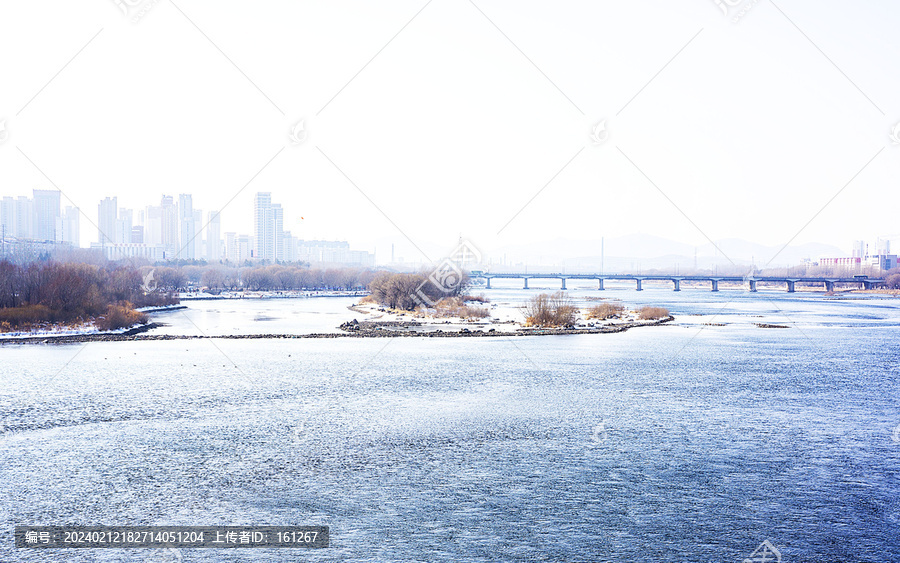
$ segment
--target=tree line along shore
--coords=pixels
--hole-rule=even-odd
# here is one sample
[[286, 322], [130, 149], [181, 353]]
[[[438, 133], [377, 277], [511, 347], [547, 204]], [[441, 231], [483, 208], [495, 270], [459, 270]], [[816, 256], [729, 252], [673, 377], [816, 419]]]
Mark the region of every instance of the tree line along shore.
[[[92, 264], [48, 261], [23, 264], [0, 261], [0, 333], [16, 332], [22, 342], [34, 332], [36, 339], [56, 329], [70, 329], [74, 332], [82, 332], [88, 328], [101, 332], [120, 331], [119, 335], [106, 335], [110, 337], [132, 338], [152, 327], [146, 312], [155, 308], [172, 307], [178, 303], [178, 292], [192, 287], [192, 280], [210, 281], [212, 269], [189, 266], [139, 267], [121, 263]], [[370, 292], [363, 300], [392, 310], [413, 312], [426, 317], [486, 318], [491, 313], [483, 306], [488, 301], [485, 297], [465, 295], [470, 280], [464, 273], [451, 287], [436, 286], [425, 273], [398, 273], [347, 268], [319, 269], [280, 265], [265, 265], [239, 269], [239, 286], [230, 282], [212, 283], [214, 287], [225, 288], [301, 290], [353, 290]], [[526, 305], [526, 326], [553, 329], [573, 328], [578, 311], [564, 292], [534, 296]], [[588, 319], [607, 319], [619, 317], [624, 311], [620, 305], [605, 303], [591, 308], [583, 315]], [[668, 311], [646, 308], [640, 312], [639, 320], [658, 320], [668, 316]], [[101, 338], [105, 335], [70, 334], [64, 338]], [[357, 336], [376, 332], [374, 328], [356, 332]], [[224, 270], [220, 279], [227, 279]]]
[[62, 329], [81, 330], [91, 328], [103, 331], [123, 329], [145, 324], [150, 320], [141, 309], [170, 306], [179, 303], [178, 293], [203, 289], [217, 293], [228, 290], [270, 291], [275, 290], [365, 290], [375, 271], [356, 268], [311, 268], [300, 265], [264, 265], [252, 267], [204, 266], [189, 264], [166, 266], [138, 266], [123, 262], [82, 263], [48, 260], [19, 264], [4, 260], [0, 264], [0, 333], [48, 331]]

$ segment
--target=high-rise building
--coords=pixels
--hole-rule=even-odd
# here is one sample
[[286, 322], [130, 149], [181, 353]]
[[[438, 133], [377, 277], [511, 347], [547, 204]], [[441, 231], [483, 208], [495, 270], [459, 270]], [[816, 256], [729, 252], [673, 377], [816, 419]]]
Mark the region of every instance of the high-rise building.
[[275, 260], [282, 261], [284, 260], [284, 255], [283, 210], [280, 204], [272, 204], [272, 218], [273, 238], [275, 245]]
[[274, 261], [283, 260], [284, 250], [284, 214], [281, 205], [272, 203], [270, 192], [258, 192], [254, 201], [254, 259]]
[[55, 242], [61, 240], [60, 223], [60, 192], [57, 190], [33, 190], [34, 202], [34, 230], [32, 238], [36, 240], [45, 241], [51, 241]]
[[160, 243], [166, 247], [167, 257], [174, 258], [179, 249], [179, 228], [177, 208], [173, 196], [162, 196], [160, 206], [160, 220], [161, 238]]
[[292, 262], [296, 260], [296, 238], [292, 236], [291, 231], [284, 231], [282, 238], [283, 243], [282, 260], [286, 262]]
[[98, 209], [98, 241], [101, 246], [111, 245], [116, 243], [117, 216], [117, 197], [107, 198], [99, 202]]
[[133, 210], [124, 208], [120, 208], [116, 220], [115, 238], [114, 241], [117, 244], [131, 243], [131, 235], [133, 224]]
[[16, 232], [15, 236], [21, 239], [34, 239], [34, 203], [32, 199], [25, 196], [19, 196], [16, 202]]
[[77, 207], [66, 206], [65, 210], [61, 218], [61, 241], [72, 244], [75, 248], [80, 247], [80, 211]]
[[235, 264], [241, 264], [245, 261], [254, 258], [254, 253], [255, 243], [254, 238], [247, 235], [239, 235], [233, 232], [227, 232], [225, 235], [225, 256], [227, 260]]
[[255, 248], [255, 241], [254, 237], [247, 235], [237, 235], [238, 262], [242, 263], [247, 260], [251, 260], [255, 258], [253, 249]]
[[206, 257], [211, 262], [217, 262], [223, 258], [221, 250], [220, 230], [221, 226], [219, 211], [209, 211], [206, 230]]
[[224, 237], [225, 248], [224, 251], [225, 259], [231, 262], [237, 262], [237, 249], [236, 245], [237, 235], [235, 232], [225, 232]]
[[144, 243], [144, 227], [141, 225], [136, 225], [132, 227], [130, 243]]
[[178, 219], [178, 245], [176, 259], [196, 259], [194, 240], [196, 234], [194, 224], [194, 215], [192, 201], [192, 196], [189, 194], [180, 194], [177, 207]]
[[15, 237], [17, 232], [17, 214], [16, 201], [13, 197], [5, 196], [0, 201], [0, 237], [5, 238]]
[[862, 240], [855, 240], [853, 243], [851, 255], [854, 258], [863, 258], [867, 255], [866, 248], [866, 243]]
[[204, 257], [203, 246], [203, 230], [202, 211], [199, 209], [193, 209], [193, 225], [194, 233], [193, 235], [194, 259], [201, 259]]
[[271, 192], [257, 192], [254, 202], [254, 227], [255, 249], [254, 257], [258, 259], [271, 260], [275, 260], [274, 219], [272, 209]]
[[162, 223], [163, 212], [161, 206], [148, 206], [143, 213], [144, 242], [148, 244], [159, 245], [163, 245], [163, 230]]

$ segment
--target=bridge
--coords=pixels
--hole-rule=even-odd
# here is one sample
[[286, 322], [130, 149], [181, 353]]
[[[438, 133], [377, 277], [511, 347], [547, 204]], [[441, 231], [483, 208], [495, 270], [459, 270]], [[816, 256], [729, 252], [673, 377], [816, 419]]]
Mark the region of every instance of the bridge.
[[532, 279], [559, 279], [561, 283], [561, 290], [566, 290], [566, 280], [597, 280], [599, 290], [605, 290], [604, 281], [635, 281], [637, 291], [641, 291], [643, 282], [648, 281], [660, 281], [671, 282], [675, 291], [680, 291], [682, 282], [695, 282], [708, 283], [712, 292], [719, 291], [719, 282], [736, 283], [748, 287], [750, 292], [756, 292], [759, 282], [768, 283], [785, 284], [788, 293], [795, 293], [796, 283], [822, 284], [826, 291], [834, 291], [835, 284], [855, 284], [864, 289], [871, 289], [884, 286], [885, 278], [870, 278], [866, 276], [840, 277], [783, 277], [767, 276], [753, 277], [725, 276], [693, 276], [614, 274], [584, 274], [538, 273], [531, 274], [519, 273], [499, 273], [474, 271], [469, 274], [472, 279], [486, 279], [486, 289], [491, 289], [491, 280], [496, 279], [524, 279], [524, 289], [528, 289], [528, 282]]

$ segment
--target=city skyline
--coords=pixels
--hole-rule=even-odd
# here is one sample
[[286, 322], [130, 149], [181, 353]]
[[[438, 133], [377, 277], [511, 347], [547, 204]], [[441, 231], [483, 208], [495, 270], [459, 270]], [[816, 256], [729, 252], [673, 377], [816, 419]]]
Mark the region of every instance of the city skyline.
[[151, 204], [137, 210], [118, 206], [118, 196], [107, 196], [98, 202], [96, 220], [86, 221], [95, 228], [96, 237], [86, 245], [80, 244], [79, 218], [82, 211], [69, 206], [60, 211], [60, 192], [56, 190], [34, 190], [33, 198], [0, 196], [0, 237], [47, 243], [67, 243], [77, 248], [99, 249], [110, 259], [141, 257], [153, 262], [172, 260], [194, 260], [242, 262], [246, 260], [276, 262], [315, 261], [374, 266], [374, 255], [366, 251], [352, 250], [346, 241], [302, 240], [282, 228], [283, 214], [280, 204], [271, 203], [271, 193], [257, 193], [257, 199], [265, 202], [261, 218], [252, 235], [221, 230], [221, 212], [209, 209], [204, 222], [203, 210], [193, 207], [193, 194], [162, 195], [158, 205]]
[[[193, 260], [243, 262], [247, 260], [277, 262], [309, 261], [342, 262], [360, 265], [390, 265], [423, 266], [427, 264], [395, 255], [393, 243], [389, 259], [364, 250], [352, 250], [346, 241], [304, 240], [284, 229], [284, 208], [272, 199], [272, 192], [255, 192], [254, 197], [252, 234], [222, 229], [221, 212], [214, 210], [204, 211], [194, 206], [192, 194], [162, 195], [159, 204], [137, 209], [118, 207], [118, 196], [104, 197], [97, 205], [96, 238], [86, 246], [79, 244], [79, 210], [69, 206], [60, 211], [60, 192], [53, 190], [33, 190], [34, 198], [0, 196], [0, 233], [10, 237], [71, 243], [75, 246], [102, 249], [109, 258], [142, 257], [152, 261]], [[874, 241], [852, 240], [849, 250], [806, 243], [807, 255], [796, 254], [799, 249], [760, 248], [739, 250], [734, 248], [748, 241], [723, 240], [712, 246], [713, 259], [705, 251], [700, 264], [714, 268], [729, 262], [733, 267], [742, 262], [753, 267], [768, 263], [769, 256], [783, 254], [782, 266], [809, 264], [862, 267], [880, 265], [885, 271], [897, 263], [896, 254], [891, 254], [891, 238], [877, 237]], [[530, 260], [532, 266], [556, 266], [562, 270], [603, 269], [602, 242], [599, 256], [583, 245], [558, 240], [555, 252], [552, 240], [531, 246], [510, 247], [483, 254], [481, 265], [527, 268]], [[622, 269], [640, 270], [644, 258], [648, 267], [678, 270], [691, 265], [690, 250], [674, 241], [634, 235], [630, 245], [621, 243], [630, 237], [614, 238], [610, 263]], [[697, 268], [700, 247], [693, 247], [693, 268]], [[647, 244], [656, 245], [657, 253], [647, 250]], [[580, 245], [582, 254], [570, 252]], [[563, 246], [569, 253], [560, 253]]]

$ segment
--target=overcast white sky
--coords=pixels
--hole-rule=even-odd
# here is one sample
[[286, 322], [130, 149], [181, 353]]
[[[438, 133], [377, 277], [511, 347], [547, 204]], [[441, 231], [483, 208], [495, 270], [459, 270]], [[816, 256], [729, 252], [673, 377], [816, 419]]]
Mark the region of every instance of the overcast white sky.
[[[345, 239], [386, 259], [391, 240], [408, 260], [417, 258], [406, 237], [424, 249], [450, 249], [461, 234], [486, 251], [510, 244], [561, 237], [590, 239], [644, 232], [696, 245], [733, 236], [769, 245], [817, 241], [849, 249], [852, 239], [900, 234], [900, 147], [888, 137], [900, 118], [900, 4], [884, 0], [868, 2], [748, 0], [724, 13], [714, 0], [587, 2], [421, 0], [386, 3], [120, 0], [87, 2], [5, 2], [0, 5], [0, 121], [6, 120], [5, 140], [0, 146], [0, 195], [19, 195], [56, 185], [95, 222], [99, 198], [117, 194], [121, 206], [139, 209], [166, 194], [193, 193], [195, 208], [222, 209], [223, 230], [252, 231], [252, 194], [268, 190], [285, 208], [285, 225], [301, 238]], [[308, 135], [300, 145], [292, 145], [287, 133], [302, 118]], [[597, 145], [588, 134], [603, 119], [609, 136]], [[82, 241], [95, 240], [96, 229], [83, 217]], [[752, 7], [736, 24], [742, 6]]]

